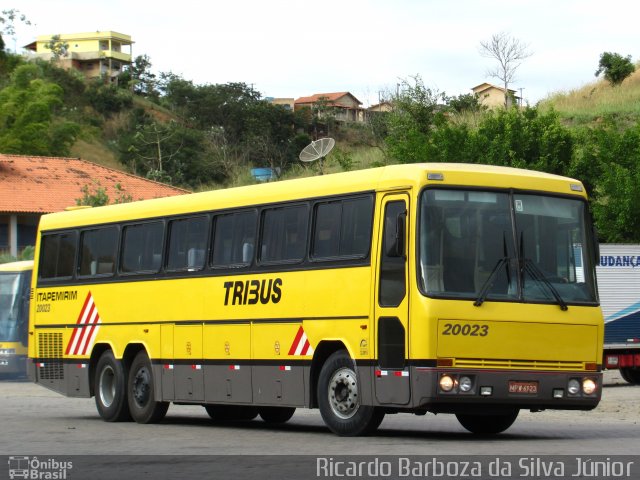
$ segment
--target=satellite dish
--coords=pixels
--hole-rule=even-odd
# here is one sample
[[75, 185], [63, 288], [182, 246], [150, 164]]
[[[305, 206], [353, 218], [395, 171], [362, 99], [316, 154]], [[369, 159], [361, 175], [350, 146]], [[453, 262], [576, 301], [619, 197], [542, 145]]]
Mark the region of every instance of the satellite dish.
[[335, 145], [335, 139], [327, 137], [312, 142], [308, 145], [300, 152], [299, 157], [300, 161], [307, 163], [320, 159], [322, 160], [332, 149]]

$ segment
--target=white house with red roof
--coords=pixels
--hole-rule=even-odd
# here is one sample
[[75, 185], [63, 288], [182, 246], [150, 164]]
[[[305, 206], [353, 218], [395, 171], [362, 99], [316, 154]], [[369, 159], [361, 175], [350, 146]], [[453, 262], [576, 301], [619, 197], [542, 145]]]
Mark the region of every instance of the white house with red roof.
[[122, 194], [135, 200], [156, 198], [190, 193], [186, 190], [156, 182], [76, 158], [27, 156], [0, 154], [0, 253], [9, 253], [15, 257], [24, 247], [35, 244], [37, 225], [42, 214], [61, 211], [76, 204], [76, 200], [83, 197], [83, 187], [88, 187], [90, 192], [100, 188], [104, 189], [112, 202]]

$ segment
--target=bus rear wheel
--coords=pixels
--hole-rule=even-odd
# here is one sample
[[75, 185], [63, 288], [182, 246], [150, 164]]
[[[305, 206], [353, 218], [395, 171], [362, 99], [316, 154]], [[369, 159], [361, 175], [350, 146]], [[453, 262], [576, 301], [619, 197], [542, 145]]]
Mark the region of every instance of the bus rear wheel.
[[108, 422], [116, 422], [127, 421], [131, 419], [127, 400], [126, 377], [126, 372], [122, 363], [115, 358], [112, 351], [108, 350], [101, 355], [96, 366], [96, 370], [94, 380], [95, 401], [98, 412], [103, 419]]
[[361, 402], [357, 376], [354, 369], [354, 363], [346, 351], [341, 350], [334, 353], [327, 359], [320, 372], [317, 395], [320, 412], [325, 423], [331, 431], [341, 436], [352, 436], [365, 435], [373, 432], [378, 428], [384, 417], [384, 411], [380, 408], [368, 405], [363, 405]]
[[206, 411], [213, 421], [247, 421], [255, 419], [258, 415], [258, 409], [250, 406], [230, 405], [204, 405]]
[[640, 368], [628, 367], [620, 368], [620, 373], [623, 379], [629, 383], [636, 385], [640, 384]]
[[140, 351], [135, 357], [131, 365], [128, 378], [128, 402], [131, 415], [137, 423], [145, 424], [156, 423], [162, 420], [165, 416], [169, 407], [169, 403], [155, 400], [154, 380], [150, 362], [146, 352]]
[[292, 417], [295, 412], [296, 408], [294, 407], [261, 407], [258, 411], [259, 415], [265, 422], [273, 424], [278, 424], [285, 423]]
[[508, 429], [515, 421], [519, 412], [517, 409], [507, 413], [501, 414], [482, 415], [466, 414], [456, 414], [457, 419], [463, 427], [474, 434], [483, 435], [494, 435], [502, 432]]

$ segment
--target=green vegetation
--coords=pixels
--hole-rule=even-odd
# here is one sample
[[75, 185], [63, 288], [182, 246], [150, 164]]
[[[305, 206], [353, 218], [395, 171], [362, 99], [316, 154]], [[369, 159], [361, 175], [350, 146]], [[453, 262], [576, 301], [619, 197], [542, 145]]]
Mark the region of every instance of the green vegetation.
[[[100, 80], [86, 82], [78, 72], [61, 70], [52, 63], [40, 62], [25, 64], [21, 58], [3, 51], [0, 57], [0, 152], [43, 155], [78, 155], [86, 159], [174, 185], [199, 190], [257, 183], [250, 173], [252, 167], [271, 167], [282, 179], [331, 173], [396, 163], [425, 162], [460, 162], [512, 166], [577, 177], [585, 183], [591, 196], [591, 207], [602, 241], [640, 242], [640, 128], [640, 73], [634, 72], [614, 86], [605, 79], [572, 92], [553, 95], [535, 107], [488, 110], [482, 107], [476, 95], [449, 96], [426, 87], [419, 76], [411, 77], [389, 98], [394, 110], [373, 115], [367, 124], [343, 124], [335, 121], [331, 106], [321, 102], [312, 109], [296, 113], [261, 99], [261, 94], [245, 83], [198, 85], [172, 73], [153, 74], [148, 56], [138, 56], [130, 70], [119, 77], [117, 86]], [[329, 134], [337, 140], [337, 146], [323, 163], [301, 164], [297, 155], [312, 139]], [[111, 200], [99, 184], [86, 185], [78, 205], [98, 205], [132, 200], [124, 191]]]

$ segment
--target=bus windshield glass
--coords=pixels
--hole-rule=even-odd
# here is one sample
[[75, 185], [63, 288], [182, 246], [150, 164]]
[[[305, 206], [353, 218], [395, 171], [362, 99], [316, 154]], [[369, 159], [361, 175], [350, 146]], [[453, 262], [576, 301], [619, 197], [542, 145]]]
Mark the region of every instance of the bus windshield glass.
[[21, 317], [28, 314], [23, 306], [24, 302], [25, 288], [24, 273], [13, 273], [0, 272], [0, 341], [7, 342], [12, 342], [19, 341], [19, 326]]
[[582, 200], [537, 194], [469, 190], [427, 189], [421, 195], [419, 237], [420, 277], [422, 291], [430, 296], [474, 299], [477, 307], [486, 300], [549, 303], [556, 303], [565, 309], [567, 304], [593, 304], [597, 301], [594, 277], [594, 267], [588, 251], [585, 204]]

